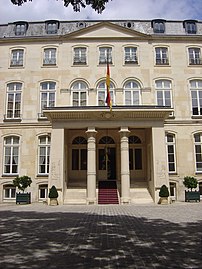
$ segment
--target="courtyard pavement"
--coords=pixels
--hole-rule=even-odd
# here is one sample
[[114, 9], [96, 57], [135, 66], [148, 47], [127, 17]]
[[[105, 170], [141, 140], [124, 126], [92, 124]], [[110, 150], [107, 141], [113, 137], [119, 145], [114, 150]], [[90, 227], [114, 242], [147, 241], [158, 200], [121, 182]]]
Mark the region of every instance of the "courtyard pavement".
[[202, 269], [202, 202], [198, 203], [176, 203], [169, 205], [130, 205], [84, 206], [78, 205], [50, 206], [43, 204], [19, 205], [0, 205], [0, 268], [5, 269], [75, 269], [123, 269], [125, 268], [130, 269], [155, 268], [162, 269], [174, 268], [178, 269], [185, 268]]

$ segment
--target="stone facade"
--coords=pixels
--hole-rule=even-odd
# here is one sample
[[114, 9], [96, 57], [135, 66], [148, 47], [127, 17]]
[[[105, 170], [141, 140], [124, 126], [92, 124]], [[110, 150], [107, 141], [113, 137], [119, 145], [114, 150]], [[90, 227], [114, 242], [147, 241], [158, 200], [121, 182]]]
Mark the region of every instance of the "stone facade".
[[[57, 187], [59, 194], [59, 203], [85, 203], [90, 204], [98, 202], [98, 180], [116, 180], [121, 203], [145, 202], [148, 196], [157, 203], [160, 186], [165, 184], [170, 187], [172, 199], [184, 201], [184, 188], [182, 182], [185, 175], [193, 175], [202, 183], [202, 60], [201, 56], [202, 22], [196, 21], [174, 21], [154, 20], [152, 21], [77, 21], [18, 22], [0, 25], [0, 89], [2, 98], [0, 100], [0, 148], [1, 152], [0, 165], [0, 203], [15, 201], [15, 190], [12, 186], [12, 180], [18, 175], [28, 175], [34, 180], [29, 190], [32, 194], [32, 202], [47, 200], [48, 189], [53, 185]], [[105, 83], [107, 60], [110, 68], [112, 111], [107, 107], [105, 101], [107, 92]], [[145, 189], [145, 195], [140, 192]]]

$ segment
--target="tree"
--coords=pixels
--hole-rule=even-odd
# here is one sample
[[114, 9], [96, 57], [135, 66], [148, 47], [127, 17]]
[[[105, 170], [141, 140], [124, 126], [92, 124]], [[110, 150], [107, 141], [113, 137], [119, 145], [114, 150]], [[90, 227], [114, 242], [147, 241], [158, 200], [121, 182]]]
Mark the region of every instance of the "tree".
[[24, 190], [31, 185], [32, 181], [31, 178], [25, 175], [26, 176], [20, 176], [22, 177], [17, 176], [13, 181], [13, 184], [16, 188], [17, 186], [19, 190], [23, 191], [24, 194]]
[[183, 183], [186, 188], [191, 189], [192, 192], [192, 189], [197, 187], [198, 183], [197, 179], [195, 177], [189, 176], [185, 176], [184, 179]]
[[[72, 6], [74, 11], [78, 12], [79, 11], [80, 13], [80, 9], [81, 7], [84, 8], [88, 5], [90, 5], [92, 9], [93, 9], [99, 13], [103, 13], [102, 12], [105, 8], [106, 3], [107, 3], [111, 0], [62, 0], [64, 3], [65, 8], [66, 6], [67, 8], [70, 3]], [[15, 5], [21, 6], [26, 2], [31, 1], [33, 0], [11, 0], [11, 2]]]

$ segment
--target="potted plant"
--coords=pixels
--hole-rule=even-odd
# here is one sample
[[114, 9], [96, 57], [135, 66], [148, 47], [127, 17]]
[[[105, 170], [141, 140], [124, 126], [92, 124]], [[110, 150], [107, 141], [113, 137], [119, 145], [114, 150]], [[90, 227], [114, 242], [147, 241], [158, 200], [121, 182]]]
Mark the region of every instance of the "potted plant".
[[20, 177], [18, 175], [13, 181], [13, 185], [18, 188], [18, 189], [23, 192], [16, 193], [16, 204], [19, 203], [19, 204], [22, 203], [30, 204], [31, 202], [31, 193], [26, 193], [24, 192], [26, 188], [30, 186], [32, 182], [31, 178], [28, 176], [25, 175]]
[[200, 192], [195, 190], [194, 192], [193, 189], [197, 188], [198, 182], [196, 178], [192, 176], [185, 176], [184, 179], [183, 183], [184, 185], [188, 190], [185, 190], [185, 202], [194, 201], [200, 201]]
[[166, 185], [162, 185], [159, 192], [159, 196], [160, 198], [158, 203], [161, 204], [168, 204], [169, 191], [167, 186]]
[[57, 201], [58, 196], [58, 192], [55, 186], [54, 185], [50, 188], [49, 195], [50, 201], [50, 205], [58, 205], [58, 199]]

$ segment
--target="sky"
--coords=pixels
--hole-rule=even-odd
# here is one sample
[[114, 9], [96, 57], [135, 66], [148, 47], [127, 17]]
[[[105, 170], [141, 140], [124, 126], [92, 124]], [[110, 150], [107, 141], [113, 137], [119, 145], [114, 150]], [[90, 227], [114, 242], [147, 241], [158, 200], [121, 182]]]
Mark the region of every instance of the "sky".
[[106, 9], [100, 15], [89, 7], [83, 9], [79, 12], [73, 12], [72, 6], [64, 7], [62, 0], [35, 0], [29, 1], [22, 6], [16, 6], [12, 4], [10, 0], [0, 0], [0, 24], [4, 24], [17, 21], [43, 21], [52, 19], [65, 21], [78, 20], [126, 20], [130, 19], [139, 20], [147, 20], [161, 18], [168, 20], [180, 20], [191, 19], [202, 20], [202, 0], [113, 0], [106, 4]]

